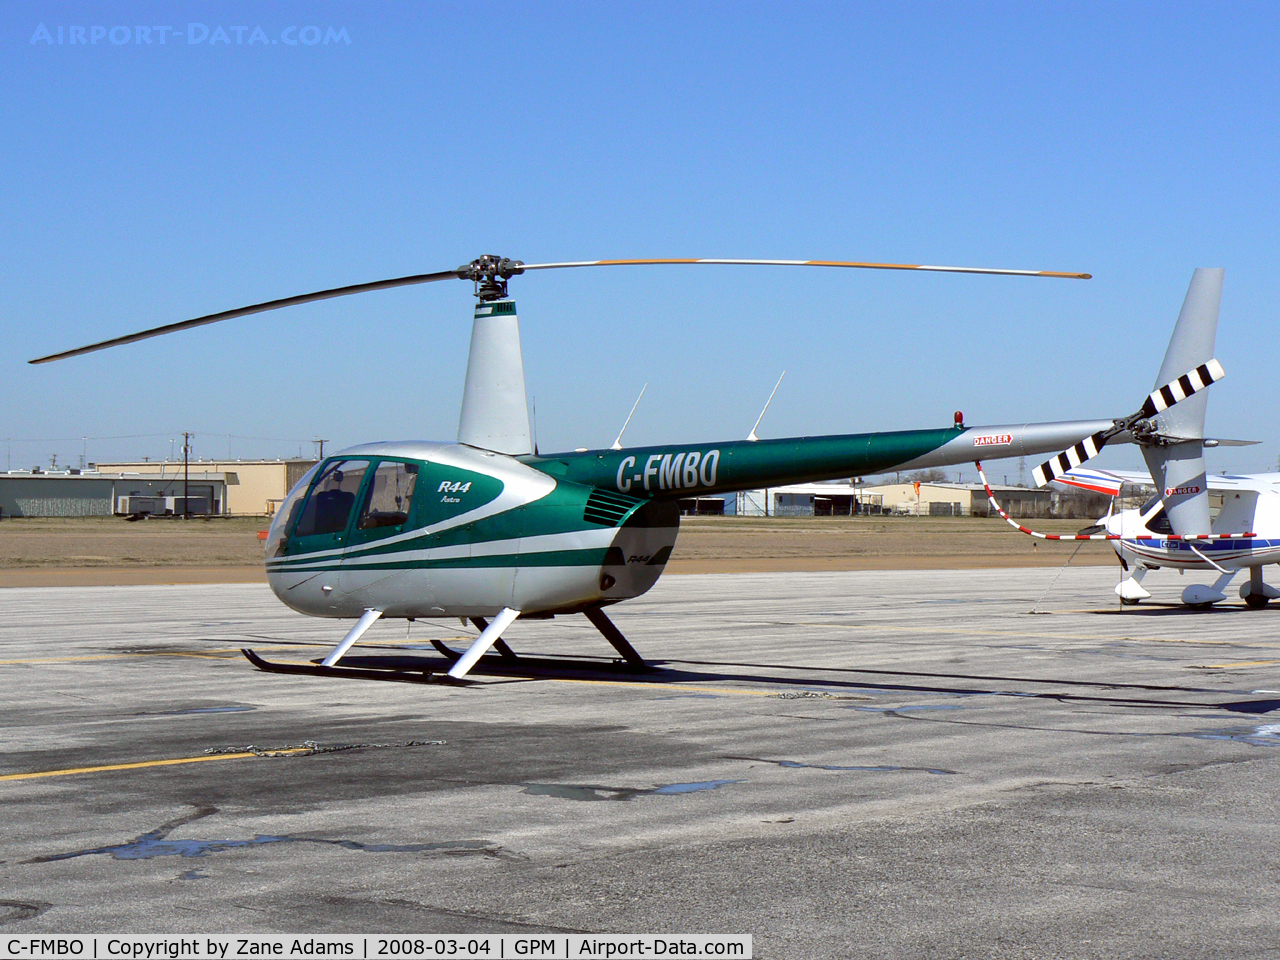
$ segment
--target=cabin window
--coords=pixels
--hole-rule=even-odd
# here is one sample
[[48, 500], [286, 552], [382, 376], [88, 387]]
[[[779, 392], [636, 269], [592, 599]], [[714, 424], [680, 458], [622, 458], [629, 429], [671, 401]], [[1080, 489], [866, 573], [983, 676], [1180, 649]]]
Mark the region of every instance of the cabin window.
[[320, 475], [302, 510], [294, 535], [300, 537], [344, 532], [353, 509], [356, 497], [369, 465], [368, 460], [345, 460], [331, 462]]
[[1153, 533], [1169, 535], [1173, 533], [1172, 526], [1164, 508], [1162, 506], [1156, 513], [1145, 520], [1145, 525], [1149, 531]]
[[383, 461], [378, 465], [368, 486], [357, 527], [362, 530], [385, 528], [400, 528], [408, 518], [419, 469], [417, 464], [394, 461]]

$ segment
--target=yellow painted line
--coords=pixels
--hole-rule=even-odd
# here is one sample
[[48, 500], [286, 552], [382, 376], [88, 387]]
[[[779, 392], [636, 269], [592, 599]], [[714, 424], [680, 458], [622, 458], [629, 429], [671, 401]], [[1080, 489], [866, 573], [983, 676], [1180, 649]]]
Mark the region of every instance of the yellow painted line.
[[[138, 769], [214, 761], [244, 759], [259, 756], [251, 751], [237, 753], [219, 754], [126, 763], [23, 773], [0, 775], [0, 781], [15, 781], [51, 777], [55, 777]], [[303, 747], [272, 751], [275, 755], [284, 755], [309, 752], [310, 748]]]
[[163, 657], [184, 657], [214, 659], [223, 659], [217, 654], [232, 654], [239, 653], [239, 648], [233, 649], [207, 651], [202, 653], [165, 651], [62, 657], [0, 660], [0, 665], [12, 665], [109, 660], [124, 658]]
[[[240, 654], [240, 647], [217, 650], [210, 650], [199, 652], [164, 651], [111, 654], [40, 658], [0, 660], [0, 665], [18, 665], [48, 663], [99, 661], [126, 658], [159, 657], [186, 657], [212, 659], [222, 659], [222, 655]], [[417, 644], [430, 643], [419, 638], [412, 638], [405, 640], [383, 640], [371, 646], [398, 646], [411, 643]], [[295, 642], [287, 644], [287, 648], [298, 648], [302, 647], [327, 649], [332, 645], [324, 643], [306, 643]], [[470, 636], [445, 637], [441, 642], [456, 641], [473, 642], [475, 638]]]

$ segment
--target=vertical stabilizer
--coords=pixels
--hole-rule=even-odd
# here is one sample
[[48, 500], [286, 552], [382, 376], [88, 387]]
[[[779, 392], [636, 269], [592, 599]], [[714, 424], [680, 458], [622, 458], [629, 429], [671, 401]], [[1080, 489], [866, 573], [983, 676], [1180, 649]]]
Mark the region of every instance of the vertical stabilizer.
[[[1207, 391], [1201, 391], [1164, 411], [1155, 418], [1159, 434], [1165, 437], [1183, 438], [1164, 446], [1143, 446], [1142, 451], [1155, 483], [1160, 490], [1173, 531], [1181, 536], [1210, 533], [1206, 472], [1203, 450], [1204, 425], [1208, 396]], [[1222, 268], [1197, 268], [1194, 274], [1156, 382], [1157, 388], [1213, 358], [1224, 272]]]
[[476, 306], [460, 420], [458, 439], [463, 444], [508, 455], [524, 455], [533, 453], [517, 313], [514, 302], [509, 300], [481, 301]]

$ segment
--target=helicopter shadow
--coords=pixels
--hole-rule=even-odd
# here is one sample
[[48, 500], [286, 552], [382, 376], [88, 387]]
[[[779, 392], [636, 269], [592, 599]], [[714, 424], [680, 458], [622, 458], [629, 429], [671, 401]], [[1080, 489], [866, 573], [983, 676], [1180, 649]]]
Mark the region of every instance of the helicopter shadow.
[[[854, 668], [839, 668], [709, 661], [657, 660], [641, 671], [622, 661], [522, 656], [512, 659], [485, 655], [470, 671], [475, 675], [526, 680], [565, 680], [651, 684], [658, 690], [667, 685], [698, 685], [730, 683], [866, 692], [1010, 697], [1111, 705], [1138, 708], [1214, 708], [1257, 715], [1280, 709], [1280, 700], [1214, 701], [1174, 699], [1178, 695], [1221, 695], [1222, 691], [1196, 687], [1101, 682], [1013, 676], [986, 676]], [[369, 679], [394, 679], [443, 675], [454, 661], [444, 657], [392, 655], [344, 657], [343, 666]], [[1151, 697], [1160, 693], [1171, 695], [1169, 699]]]

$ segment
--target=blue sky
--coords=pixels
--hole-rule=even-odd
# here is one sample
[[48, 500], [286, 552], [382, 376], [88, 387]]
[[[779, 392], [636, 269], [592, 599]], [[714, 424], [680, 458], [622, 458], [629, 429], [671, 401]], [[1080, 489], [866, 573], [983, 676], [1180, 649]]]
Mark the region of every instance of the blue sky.
[[[625, 438], [634, 444], [744, 437], [782, 369], [789, 372], [759, 433], [771, 436], [937, 427], [962, 408], [971, 424], [1129, 414], [1151, 387], [1194, 266], [1227, 268], [1217, 353], [1229, 375], [1210, 395], [1209, 432], [1265, 442], [1212, 454], [1211, 469], [1275, 469], [1280, 442], [1275, 410], [1277, 275], [1280, 18], [1269, 5], [576, 3], [524, 4], [7, 4], [0, 13], [2, 157], [0, 450], [13, 465], [167, 455], [172, 438], [189, 429], [202, 456], [295, 455], [323, 435], [333, 448], [373, 439], [455, 437], [473, 300], [461, 281], [315, 303], [35, 368], [26, 359], [149, 326], [320, 288], [452, 267], [487, 252], [533, 261], [662, 256], [850, 259], [1089, 271], [1093, 281], [724, 267], [609, 269], [532, 274], [513, 282], [542, 450], [610, 444], [644, 382], [650, 386]], [[44, 29], [106, 27], [97, 44], [31, 42]], [[231, 43], [192, 42], [191, 22]], [[333, 31], [351, 42], [289, 43]], [[1129, 450], [1099, 462], [1137, 467]], [[152, 26], [152, 44], [138, 43], [137, 24]]]

